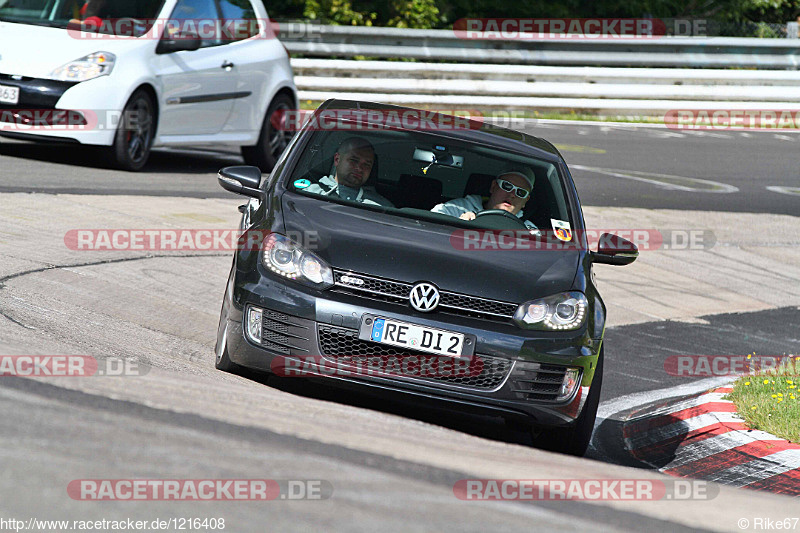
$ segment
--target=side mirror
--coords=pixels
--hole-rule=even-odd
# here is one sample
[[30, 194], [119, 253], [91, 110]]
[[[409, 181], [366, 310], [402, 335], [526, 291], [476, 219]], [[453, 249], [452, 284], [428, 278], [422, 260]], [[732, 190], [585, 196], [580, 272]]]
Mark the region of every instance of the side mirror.
[[234, 193], [257, 198], [263, 198], [263, 192], [260, 188], [262, 175], [261, 171], [258, 167], [250, 166], [231, 166], [221, 169], [218, 173], [218, 182], [224, 189]]
[[635, 261], [638, 256], [638, 249], [636, 245], [628, 240], [613, 234], [607, 233], [603, 233], [599, 240], [597, 252], [591, 252], [593, 262], [600, 264], [605, 264], [622, 266], [627, 265]]
[[197, 34], [190, 32], [184, 32], [178, 33], [170, 37], [166, 37], [166, 30], [164, 35], [158, 44], [156, 50], [156, 54], [167, 54], [180, 51], [193, 51], [199, 49], [201, 45], [201, 40]]

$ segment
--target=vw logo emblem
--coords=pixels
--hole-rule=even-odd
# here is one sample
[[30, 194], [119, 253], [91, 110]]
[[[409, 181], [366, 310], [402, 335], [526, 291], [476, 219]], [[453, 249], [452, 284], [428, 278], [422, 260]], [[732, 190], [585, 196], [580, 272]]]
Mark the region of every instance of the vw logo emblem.
[[423, 282], [415, 285], [410, 292], [409, 299], [411, 306], [415, 309], [422, 312], [428, 312], [432, 311], [438, 306], [440, 297], [438, 289], [433, 285], [427, 282]]

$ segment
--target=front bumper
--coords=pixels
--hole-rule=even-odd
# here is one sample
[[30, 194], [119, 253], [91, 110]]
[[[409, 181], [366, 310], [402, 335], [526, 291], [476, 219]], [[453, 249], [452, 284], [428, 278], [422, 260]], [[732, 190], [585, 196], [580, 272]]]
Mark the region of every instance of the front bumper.
[[102, 79], [79, 83], [27, 77], [13, 76], [0, 73], [0, 85], [10, 86], [19, 88], [19, 100], [17, 104], [0, 103], [0, 135], [24, 140], [52, 142], [62, 141], [93, 145], [112, 145], [121, 108], [102, 105], [108, 93], [103, 91], [102, 83], [108, 83]]
[[[406, 306], [361, 298], [351, 295], [308, 289], [293, 283], [262, 276], [255, 284], [235, 285], [229, 303], [226, 339], [229, 356], [233, 362], [246, 367], [269, 371], [291, 366], [304, 368], [303, 376], [317, 376], [329, 384], [389, 395], [394, 393], [431, 399], [512, 418], [523, 418], [538, 426], [563, 426], [571, 424], [580, 414], [593, 379], [601, 341], [588, 338], [584, 332], [538, 334], [534, 332], [524, 332], [512, 324], [438, 313], [421, 314]], [[482, 368], [480, 373], [468, 372], [460, 377], [437, 376], [369, 371], [369, 359], [381, 358], [384, 364], [398, 349], [358, 339], [358, 331], [363, 315], [373, 315], [476, 336], [475, 356]], [[262, 342], [257, 344], [244, 336], [243, 319], [247, 306], [256, 306], [264, 310]], [[580, 383], [571, 396], [561, 401], [556, 400], [558, 385], [567, 367], [581, 368]], [[405, 357], [413, 359], [418, 352], [399, 350]], [[437, 358], [423, 353], [422, 358]]]

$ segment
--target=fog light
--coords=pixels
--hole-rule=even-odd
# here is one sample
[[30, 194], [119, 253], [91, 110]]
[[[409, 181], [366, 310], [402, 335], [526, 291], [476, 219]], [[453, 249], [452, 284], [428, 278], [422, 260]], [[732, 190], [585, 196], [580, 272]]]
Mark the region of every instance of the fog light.
[[261, 308], [250, 307], [248, 311], [246, 326], [246, 331], [250, 340], [257, 343], [261, 343], [262, 327], [262, 318], [263, 312]]
[[561, 385], [559, 389], [559, 393], [555, 401], [564, 401], [571, 397], [580, 383], [579, 379], [581, 372], [581, 368], [568, 368], [565, 374]]

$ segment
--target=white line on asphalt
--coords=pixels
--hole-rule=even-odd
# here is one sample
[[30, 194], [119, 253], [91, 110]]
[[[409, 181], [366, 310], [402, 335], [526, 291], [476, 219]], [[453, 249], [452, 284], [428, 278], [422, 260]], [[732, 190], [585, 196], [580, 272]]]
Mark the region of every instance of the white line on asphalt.
[[[692, 192], [723, 193], [734, 193], [740, 191], [737, 187], [719, 182], [709, 180], [679, 176], [633, 171], [623, 171], [612, 169], [608, 169], [572, 164], [569, 168], [603, 174], [648, 183], [665, 189]], [[693, 183], [704, 186], [703, 188], [689, 186]], [[680, 182], [684, 184], [674, 183]]]
[[641, 416], [648, 418], [665, 414], [675, 413], [682, 410], [698, 406], [702, 403], [725, 403], [732, 404], [733, 402], [722, 399], [726, 394], [714, 393], [704, 395], [701, 397], [694, 397], [675, 403], [670, 403], [669, 405], [648, 411]]
[[685, 137], [685, 134], [669, 131], [659, 131], [655, 132], [650, 132], [651, 136], [659, 138], [681, 138]]
[[702, 130], [686, 130], [696, 136], [705, 137], [719, 138], [724, 139], [729, 139], [730, 137], [729, 135], [720, 133], [716, 133], [708, 131]]
[[611, 371], [610, 369], [609, 374], [611, 374], [628, 377], [634, 380], [641, 380], [648, 381], [654, 383], [660, 383], [660, 380], [641, 376], [635, 374], [631, 374], [615, 370]]
[[783, 194], [800, 196], [800, 187], [771, 186], [766, 186], [766, 189], [772, 192]]
[[651, 391], [647, 391], [626, 395], [604, 402], [599, 406], [598, 413], [598, 418], [610, 418], [614, 414], [656, 401], [684, 395], [689, 395], [715, 388], [729, 383], [733, 381], [732, 377], [727, 376], [725, 377], [713, 377], [681, 385]]

